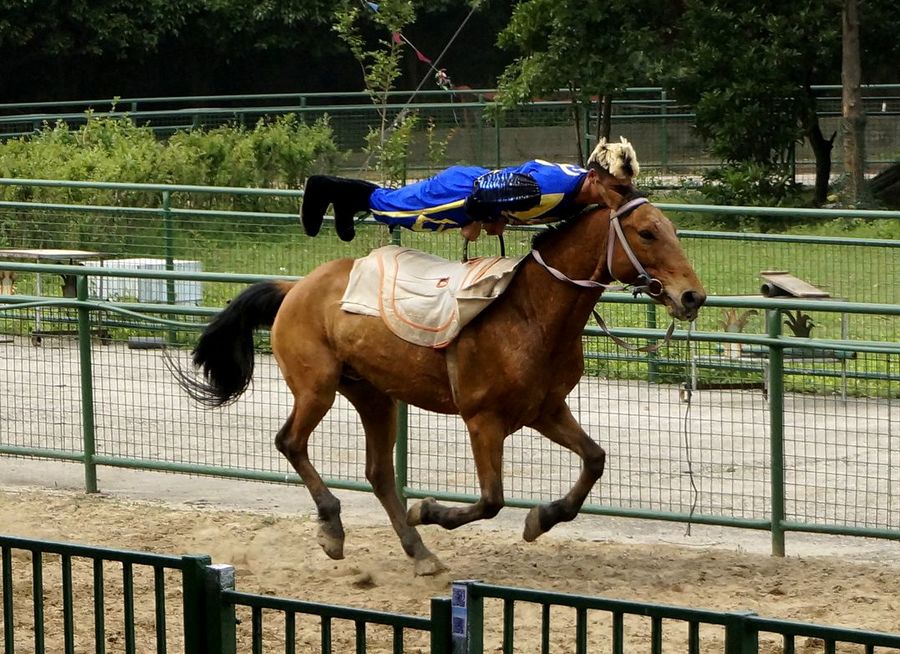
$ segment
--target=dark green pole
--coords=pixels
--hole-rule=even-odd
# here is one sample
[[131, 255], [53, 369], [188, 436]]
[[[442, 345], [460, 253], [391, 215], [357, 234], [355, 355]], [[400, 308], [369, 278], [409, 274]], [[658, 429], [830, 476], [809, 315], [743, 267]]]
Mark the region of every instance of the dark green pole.
[[[395, 450], [395, 483], [398, 494], [405, 506], [407, 499], [405, 492], [408, 482], [408, 405], [404, 402], [395, 402], [396, 420], [395, 435], [396, 439]], [[391, 244], [401, 246], [401, 234], [399, 228], [391, 231]]]
[[91, 329], [90, 322], [90, 310], [87, 305], [88, 295], [88, 279], [86, 275], [78, 275], [76, 282], [77, 299], [80, 303], [77, 310], [78, 316], [78, 330], [82, 410], [82, 425], [86, 492], [93, 493], [98, 491], [96, 472], [96, 464], [94, 463], [95, 447], [94, 402], [93, 393]]
[[495, 135], [496, 157], [496, 161], [495, 165], [498, 169], [502, 167], [501, 144], [501, 128], [502, 114], [498, 111], [495, 115]]
[[[658, 380], [658, 352], [647, 352], [648, 374], [648, 381], [655, 384]], [[653, 301], [647, 304], [646, 313], [646, 322], [648, 329], [655, 329], [657, 324], [657, 319], [656, 305]], [[648, 345], [656, 345], [657, 339], [648, 339]]]
[[482, 94], [478, 94], [478, 102], [480, 106], [477, 117], [477, 153], [476, 164], [479, 166], [484, 166], [484, 125], [485, 113], [484, 98]]
[[[769, 345], [768, 396], [769, 401], [771, 492], [771, 515], [772, 555], [781, 557], [785, 556], [785, 534], [783, 524], [785, 516], [784, 477], [784, 357], [783, 346], [779, 344]], [[767, 335], [778, 339], [781, 335], [781, 322], [782, 315], [779, 309], [767, 310]]]
[[661, 90], [661, 95], [661, 156], [661, 168], [664, 173], [668, 173], [669, 157], [669, 145], [668, 122], [666, 117], [667, 113], [667, 95], [665, 90]]
[[728, 614], [728, 620], [725, 631], [725, 654], [755, 654], [759, 651], [758, 632], [748, 618], [754, 616], [753, 612], [737, 612]]
[[405, 490], [408, 484], [408, 405], [404, 402], [396, 402], [397, 421], [396, 430], [395, 463], [395, 481], [398, 494], [405, 506], [407, 501]]
[[[171, 191], [163, 191], [162, 196], [162, 207], [164, 215], [164, 245], [165, 265], [166, 271], [171, 271], [175, 269], [175, 235], [174, 220], [171, 210]], [[176, 304], [176, 291], [174, 278], [165, 280], [166, 288], [166, 303], [172, 305]], [[168, 335], [168, 342], [173, 345], [176, 340], [176, 334], [174, 330], [169, 330]]]
[[431, 611], [430, 654], [450, 654], [452, 650], [451, 629], [451, 602], [449, 598], [432, 598], [430, 607]]

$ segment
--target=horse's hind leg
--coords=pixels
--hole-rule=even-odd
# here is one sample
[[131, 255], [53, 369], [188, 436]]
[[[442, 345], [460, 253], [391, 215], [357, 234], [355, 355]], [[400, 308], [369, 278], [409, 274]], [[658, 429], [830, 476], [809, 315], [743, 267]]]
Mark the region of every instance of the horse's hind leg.
[[318, 536], [319, 544], [331, 559], [343, 559], [344, 532], [340, 516], [340, 502], [330, 491], [308, 457], [308, 441], [312, 432], [333, 404], [335, 394], [333, 390], [329, 393], [313, 394], [295, 394], [295, 404], [291, 415], [276, 436], [276, 447], [289, 461], [301, 478], [308, 489], [316, 506], [320, 522]]
[[604, 450], [587, 435], [578, 423], [565, 403], [561, 403], [552, 411], [547, 413], [531, 426], [556, 443], [578, 454], [582, 460], [583, 466], [580, 475], [572, 489], [562, 498], [551, 503], [533, 507], [527, 515], [523, 537], [527, 541], [532, 541], [558, 523], [574, 519], [597, 480], [601, 477], [604, 469], [606, 454]]
[[395, 472], [393, 460], [393, 450], [396, 439], [396, 403], [366, 382], [348, 382], [341, 386], [341, 391], [355, 407], [359, 414], [366, 434], [366, 476], [373, 488], [374, 493], [385, 510], [406, 554], [414, 559], [415, 575], [433, 575], [446, 569], [436, 556], [432, 554], [423, 542], [416, 528], [407, 523], [406, 512], [395, 485]]

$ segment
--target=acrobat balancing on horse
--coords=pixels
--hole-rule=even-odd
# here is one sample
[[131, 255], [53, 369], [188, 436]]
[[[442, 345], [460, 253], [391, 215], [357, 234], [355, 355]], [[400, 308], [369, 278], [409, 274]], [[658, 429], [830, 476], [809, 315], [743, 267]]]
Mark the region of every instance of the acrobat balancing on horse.
[[440, 231], [460, 227], [468, 241], [477, 237], [483, 223], [489, 233], [500, 234], [507, 222], [515, 224], [537, 224], [557, 221], [574, 215], [589, 205], [605, 205], [602, 190], [613, 188], [629, 188], [639, 172], [639, 165], [633, 146], [622, 136], [619, 143], [600, 141], [589, 157], [586, 168], [571, 164], [549, 162], [537, 159], [515, 166], [493, 171], [476, 166], [452, 166], [432, 177], [397, 189], [385, 188], [364, 180], [318, 175], [310, 176], [306, 183], [300, 217], [305, 231], [311, 237], [319, 233], [327, 207], [333, 205], [336, 232], [343, 241], [350, 241], [355, 237], [354, 219], [357, 215], [369, 213], [378, 221], [393, 227], [399, 226], [418, 231]]

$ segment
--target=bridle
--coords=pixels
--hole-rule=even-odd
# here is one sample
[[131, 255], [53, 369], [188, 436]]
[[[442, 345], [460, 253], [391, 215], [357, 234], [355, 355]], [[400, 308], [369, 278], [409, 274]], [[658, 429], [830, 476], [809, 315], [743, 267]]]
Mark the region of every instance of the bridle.
[[619, 284], [604, 284], [592, 279], [581, 280], [571, 279], [562, 272], [546, 263], [537, 250], [532, 250], [531, 254], [537, 263], [558, 280], [587, 288], [600, 288], [617, 291], [629, 289], [635, 296], [641, 293], [645, 293], [651, 297], [658, 298], [663, 294], [664, 288], [662, 282], [656, 278], [651, 277], [634, 253], [623, 232], [620, 222], [638, 207], [649, 202], [646, 198], [634, 198], [617, 209], [609, 211], [610, 226], [608, 231], [607, 258], [607, 268], [610, 275], [615, 279], [612, 267], [615, 244], [617, 235], [623, 250], [638, 274], [638, 283], [633, 285]]
[[[638, 207], [649, 202], [646, 198], [634, 198], [617, 209], [609, 211], [610, 224], [607, 240], [607, 268], [611, 277], [615, 278], [612, 267], [615, 242], [617, 236], [626, 255], [638, 274], [638, 284], [631, 285], [621, 284], [604, 284], [593, 279], [579, 280], [570, 278], [560, 271], [545, 262], [538, 251], [533, 249], [531, 253], [535, 261], [558, 280], [585, 288], [601, 288], [614, 291], [629, 290], [636, 296], [643, 292], [653, 298], [658, 298], [664, 293], [664, 287], [661, 281], [651, 276], [637, 258], [624, 235], [620, 222]], [[671, 323], [662, 342], [639, 347], [630, 344], [611, 333], [602, 317], [596, 310], [591, 310], [600, 328], [618, 345], [626, 349], [642, 352], [654, 352], [669, 343], [675, 327], [675, 320]]]

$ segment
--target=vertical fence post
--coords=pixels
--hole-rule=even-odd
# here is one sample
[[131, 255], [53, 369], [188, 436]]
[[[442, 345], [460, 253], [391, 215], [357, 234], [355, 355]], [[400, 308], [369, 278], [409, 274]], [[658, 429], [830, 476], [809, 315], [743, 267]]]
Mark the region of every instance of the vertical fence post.
[[495, 129], [495, 137], [496, 157], [495, 168], [502, 168], [501, 143], [501, 133], [502, 113], [498, 110], [494, 115]]
[[204, 568], [211, 563], [211, 557], [204, 555], [182, 556], [182, 589], [184, 642], [185, 654], [192, 652], [205, 651], [206, 635], [204, 628], [206, 618], [204, 609], [205, 599], [205, 583]]
[[183, 609], [184, 619], [185, 653], [208, 652], [215, 654], [233, 654], [236, 650], [236, 618], [234, 606], [222, 600], [222, 591], [234, 589], [234, 567], [223, 564], [210, 564], [211, 558], [205, 555], [182, 556]]
[[485, 100], [483, 94], [479, 93], [477, 96], [477, 101], [479, 105], [477, 112], [477, 123], [476, 127], [477, 133], [477, 152], [475, 164], [483, 167], [485, 166], [484, 145], [484, 131], [485, 109]]
[[[585, 160], [580, 165], [586, 165], [589, 156], [592, 150], [592, 140], [590, 126], [590, 109], [593, 104], [588, 96], [586, 101], [581, 103], [579, 109], [581, 113], [582, 127], [582, 132], [579, 136], [582, 141]], [[597, 120], [600, 121], [599, 108]]]
[[408, 437], [409, 433], [408, 426], [408, 405], [404, 402], [396, 402], [396, 434], [395, 457], [395, 481], [398, 494], [405, 507], [407, 500], [405, 489], [408, 484], [408, 470], [409, 466], [408, 455]]
[[[771, 529], [772, 555], [781, 557], [785, 556], [785, 537], [783, 525], [785, 514], [784, 443], [784, 354], [782, 344], [770, 344], [769, 349], [768, 374], [768, 390], [770, 439]], [[774, 338], [781, 337], [781, 322], [782, 314], [780, 309], [769, 309], [766, 315], [768, 336]]]
[[[405, 507], [407, 500], [405, 489], [408, 483], [408, 405], [404, 402], [396, 402], [396, 417], [395, 434], [396, 438], [395, 449], [395, 483], [398, 494]], [[391, 233], [391, 244], [401, 246], [401, 229], [394, 229]]]
[[729, 619], [725, 631], [725, 654], [757, 654], [759, 649], [758, 632], [747, 618], [756, 614], [748, 611], [746, 612], [736, 612], [728, 614]]
[[661, 90], [661, 117], [660, 121], [661, 125], [661, 152], [660, 156], [661, 164], [662, 173], [668, 173], [669, 167], [669, 140], [667, 114], [667, 95], [666, 90]]
[[[164, 221], [164, 246], [165, 268], [168, 272], [175, 269], [174, 258], [175, 260], [175, 235], [174, 220], [171, 211], [171, 191], [163, 191], [162, 196], [162, 206]], [[172, 305], [176, 304], [176, 291], [175, 280], [170, 278], [165, 280], [166, 290], [166, 303]], [[176, 340], [176, 334], [174, 330], [169, 330], [168, 335], [168, 342], [173, 345]]]
[[451, 600], [448, 598], [432, 598], [430, 606], [430, 618], [431, 622], [430, 643], [430, 654], [451, 654], [452, 650], [451, 625]]
[[85, 476], [85, 490], [89, 493], [94, 493], [98, 491], [96, 472], [96, 465], [93, 460], [96, 453], [92, 365], [92, 350], [91, 337], [90, 310], [86, 305], [88, 298], [88, 279], [86, 275], [79, 275], [76, 280], [76, 293], [77, 299], [80, 303], [77, 309], [82, 414], [83, 456]]
[[[658, 362], [659, 356], [657, 352], [652, 351], [647, 353], [648, 373], [648, 381], [655, 384], [658, 380], [659, 367]], [[656, 304], [653, 302], [648, 302], [646, 306], [646, 324], [648, 329], [655, 329], [657, 325], [657, 317]], [[656, 338], [648, 339], [648, 345], [654, 345], [658, 342]]]
[[483, 598], [473, 591], [475, 580], [452, 581], [451, 588], [451, 630], [452, 650], [453, 654], [483, 654]]

